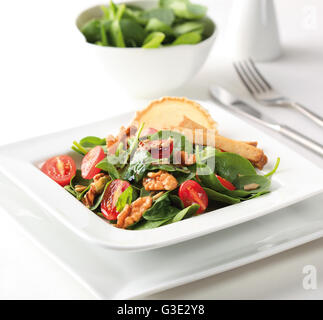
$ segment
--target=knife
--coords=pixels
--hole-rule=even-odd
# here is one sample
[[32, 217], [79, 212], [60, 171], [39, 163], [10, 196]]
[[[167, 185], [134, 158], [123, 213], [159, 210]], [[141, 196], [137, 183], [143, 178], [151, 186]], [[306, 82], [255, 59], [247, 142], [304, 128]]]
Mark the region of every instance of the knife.
[[219, 86], [211, 85], [209, 88], [211, 95], [221, 106], [226, 108], [237, 114], [247, 118], [256, 122], [259, 124], [279, 133], [284, 136], [287, 137], [295, 142], [300, 144], [304, 147], [317, 154], [323, 157], [323, 145], [320, 144], [304, 135], [289, 127], [283, 124], [281, 124], [264, 114], [247, 103], [236, 97], [229, 91]]

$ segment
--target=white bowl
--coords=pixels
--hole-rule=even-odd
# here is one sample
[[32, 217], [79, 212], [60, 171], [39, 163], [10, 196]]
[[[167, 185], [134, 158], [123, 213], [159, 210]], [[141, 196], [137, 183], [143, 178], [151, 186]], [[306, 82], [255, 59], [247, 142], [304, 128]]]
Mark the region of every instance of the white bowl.
[[[112, 77], [132, 95], [139, 97], [150, 97], [162, 95], [167, 95], [170, 90], [175, 89], [183, 85], [195, 75], [205, 62], [216, 37], [216, 31], [209, 38], [195, 45], [181, 45], [169, 47], [165, 47], [154, 49], [105, 47], [87, 43], [83, 34], [79, 31], [86, 22], [93, 18], [101, 17], [102, 13], [99, 5], [90, 8], [82, 12], [76, 20], [76, 25], [85, 45], [98, 56], [99, 56], [107, 71], [107, 75]], [[130, 4], [137, 5], [145, 9], [156, 6], [156, 2], [152, 1], [137, 1]]]

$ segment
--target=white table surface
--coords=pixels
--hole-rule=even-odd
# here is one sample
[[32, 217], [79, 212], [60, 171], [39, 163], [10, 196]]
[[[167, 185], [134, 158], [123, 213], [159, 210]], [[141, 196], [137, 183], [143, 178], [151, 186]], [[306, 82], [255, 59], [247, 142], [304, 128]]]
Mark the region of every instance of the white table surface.
[[[97, 61], [89, 60], [76, 39], [73, 19], [80, 10], [98, 2], [88, 0], [68, 1], [58, 0], [54, 2], [36, 0], [24, 1], [0, 1], [0, 34], [1, 38], [0, 53], [0, 145], [84, 124], [144, 105], [146, 101], [135, 101], [106, 76]], [[294, 299], [323, 299], [323, 239], [321, 239], [267, 259], [215, 276], [151, 296], [146, 298], [183, 299]], [[276, 2], [284, 55], [276, 61], [259, 65], [273, 84], [287, 95], [291, 96], [323, 116], [323, 23], [323, 2], [319, 0], [293, 0], [293, 7], [290, 0], [280, 0]], [[1, 214], [0, 219], [0, 299], [93, 299], [92, 295], [66, 272], [33, 244], [7, 215]], [[208, 83], [215, 82], [228, 87], [242, 95], [246, 94], [234, 74], [228, 58], [221, 53], [219, 44], [223, 41], [226, 20], [232, 0], [203, 0], [210, 8], [210, 13], [220, 26], [220, 37], [206, 64], [194, 79], [184, 87], [169, 94], [204, 100], [209, 98], [207, 89]], [[262, 109], [281, 121], [297, 128], [323, 144], [322, 130], [290, 110]], [[302, 283], [304, 275], [302, 271], [305, 265], [314, 265], [317, 270], [318, 286], [316, 290], [303, 290]], [[298, 150], [322, 168], [323, 160], [292, 143], [284, 140], [289, 145]], [[117, 100], [125, 101], [122, 110], [113, 108], [113, 102]], [[306, 23], [316, 18], [316, 25]], [[219, 127], [225, 133], [230, 129]]]

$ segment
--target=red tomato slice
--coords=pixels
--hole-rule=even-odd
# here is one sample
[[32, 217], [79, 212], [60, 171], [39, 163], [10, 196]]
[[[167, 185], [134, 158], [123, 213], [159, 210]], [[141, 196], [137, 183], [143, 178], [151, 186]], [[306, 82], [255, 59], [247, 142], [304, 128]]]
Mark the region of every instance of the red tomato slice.
[[236, 187], [230, 182], [218, 175], [216, 175], [216, 176], [222, 185], [223, 186], [228, 189], [232, 191], [236, 189]]
[[116, 204], [119, 197], [122, 193], [124, 191], [130, 186], [129, 182], [118, 179], [116, 179], [109, 184], [106, 190], [101, 203], [101, 211], [105, 218], [109, 220], [116, 220], [119, 213], [116, 209]]
[[97, 174], [102, 170], [96, 167], [97, 164], [105, 158], [105, 154], [103, 148], [99, 146], [96, 146], [87, 153], [84, 157], [81, 164], [81, 169], [82, 177], [85, 179], [91, 179]]
[[64, 186], [70, 183], [71, 178], [75, 175], [76, 171], [76, 166], [74, 161], [70, 156], [64, 155], [59, 156], [53, 157], [49, 159], [43, 164], [41, 168], [42, 172], [43, 172], [53, 180], [62, 186]]
[[187, 207], [195, 203], [199, 205], [200, 207], [197, 213], [203, 213], [206, 209], [208, 205], [208, 197], [206, 193], [202, 187], [196, 182], [192, 180], [187, 180], [180, 185], [179, 192], [179, 196], [183, 203], [185, 207]]

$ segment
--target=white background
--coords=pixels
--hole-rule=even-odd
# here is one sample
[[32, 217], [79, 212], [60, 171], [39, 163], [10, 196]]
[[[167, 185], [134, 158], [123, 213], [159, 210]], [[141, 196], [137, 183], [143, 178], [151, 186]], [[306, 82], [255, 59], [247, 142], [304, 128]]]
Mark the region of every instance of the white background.
[[[102, 70], [101, 65], [84, 51], [74, 25], [75, 16], [83, 9], [98, 2], [88, 0], [68, 1], [58, 0], [53, 2], [36, 0], [24, 1], [0, 1], [0, 145], [84, 124], [144, 105], [145, 101], [134, 101]], [[183, 298], [198, 299], [235, 298], [323, 298], [323, 239], [265, 260], [216, 276], [181, 287], [166, 291], [150, 298]], [[272, 83], [282, 91], [323, 115], [323, 22], [323, 2], [319, 0], [278, 0], [276, 4], [284, 54], [279, 60], [260, 65]], [[94, 298], [63, 270], [37, 248], [6, 215], [0, 215], [0, 299], [24, 298], [37, 299], [89, 299]], [[200, 1], [209, 6], [211, 15], [220, 27], [220, 37], [206, 64], [196, 77], [184, 87], [169, 94], [189, 97], [193, 99], [208, 99], [207, 87], [212, 81], [231, 87], [235, 91], [245, 94], [234, 75], [228, 61], [219, 51], [224, 37], [227, 18], [232, 1], [226, 0]], [[264, 110], [323, 143], [322, 130], [288, 110]], [[318, 268], [318, 290], [306, 292], [302, 287], [302, 268], [310, 263]], [[323, 161], [300, 148], [299, 151], [322, 167]], [[317, 20], [313, 27], [305, 27], [309, 10]], [[124, 101], [122, 110], [113, 107], [116, 100]]]

